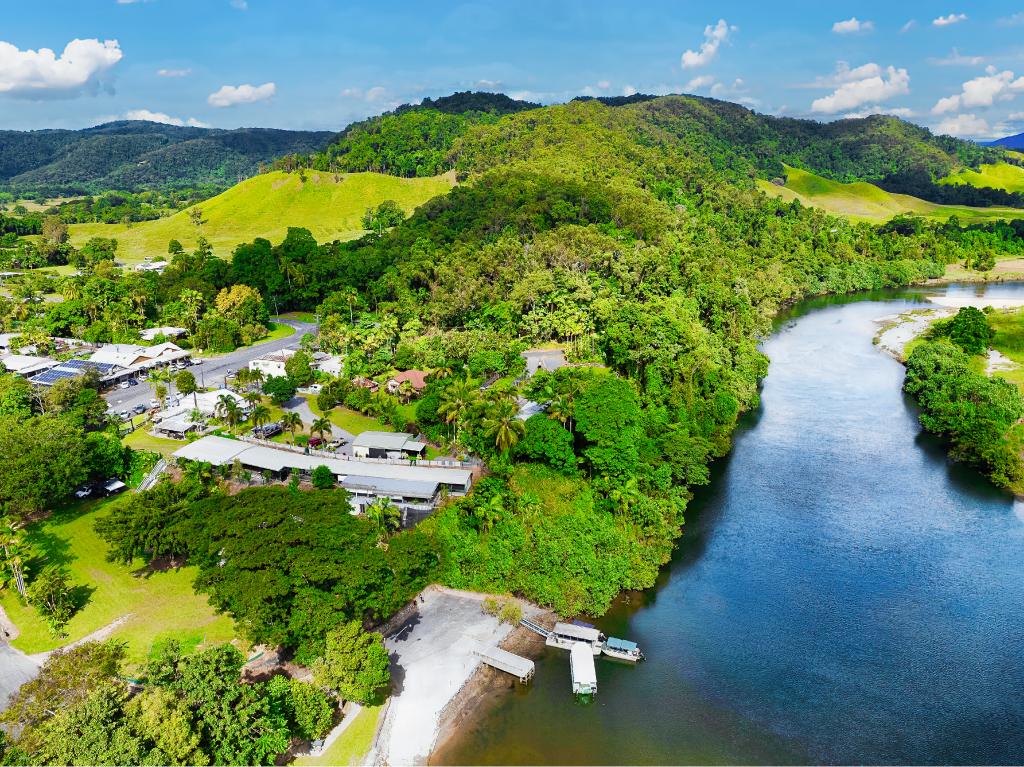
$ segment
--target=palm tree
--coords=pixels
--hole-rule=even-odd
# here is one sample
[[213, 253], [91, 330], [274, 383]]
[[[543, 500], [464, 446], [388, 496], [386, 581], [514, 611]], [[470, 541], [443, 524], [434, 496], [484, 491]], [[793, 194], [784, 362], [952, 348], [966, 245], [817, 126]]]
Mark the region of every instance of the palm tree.
[[256, 406], [251, 415], [251, 419], [256, 427], [260, 427], [265, 424], [270, 422], [271, 418], [271, 413], [270, 409], [263, 405]]
[[608, 495], [609, 499], [616, 503], [622, 513], [628, 512], [629, 508], [640, 499], [641, 494], [638, 487], [637, 479], [634, 477], [626, 481], [622, 487], [611, 490]]
[[552, 400], [547, 410], [548, 419], [556, 420], [562, 423], [564, 429], [566, 427], [566, 421], [571, 417], [570, 406], [567, 397], [560, 395]]
[[501, 494], [495, 493], [487, 502], [482, 504], [478, 507], [475, 515], [479, 521], [481, 526], [485, 528], [489, 532], [493, 526], [493, 524], [505, 514], [504, 502]]
[[342, 290], [341, 293], [346, 299], [348, 303], [350, 311], [350, 325], [354, 324], [353, 315], [353, 305], [358, 299], [358, 290], [353, 287], [349, 287]]
[[319, 417], [314, 421], [310, 427], [310, 434], [319, 434], [322, 441], [325, 435], [326, 434], [333, 434], [331, 421], [326, 417]]
[[294, 444], [295, 438], [295, 432], [297, 428], [301, 432], [303, 429], [303, 423], [298, 413], [294, 412], [287, 412], [283, 415], [281, 423], [283, 427], [288, 429], [292, 435], [292, 444]]
[[25, 540], [23, 531], [19, 529], [20, 520], [12, 515], [6, 515], [0, 519], [0, 539], [6, 564], [11, 570], [16, 587], [22, 597], [26, 597], [26, 587], [23, 574], [23, 567], [26, 561], [32, 557], [34, 553], [31, 546]]
[[518, 409], [514, 402], [505, 400], [494, 404], [489, 418], [484, 419], [483, 424], [488, 439], [493, 439], [496, 446], [502, 451], [507, 450], [514, 446], [526, 433], [525, 423], [517, 417]]
[[246, 392], [243, 396], [244, 400], [251, 406], [258, 406], [262, 402], [263, 396], [258, 392]]
[[376, 533], [380, 544], [384, 544], [392, 530], [397, 530], [400, 518], [400, 511], [392, 505], [389, 497], [378, 497], [366, 510], [365, 514], [367, 519]]
[[454, 382], [447, 388], [442, 396], [442, 403], [438, 410], [438, 414], [444, 417], [446, 423], [454, 423], [457, 436], [461, 431], [463, 422], [470, 409], [479, 396], [479, 392], [465, 380]]
[[265, 382], [265, 376], [262, 370], [258, 369], [249, 370], [248, 370], [246, 383], [251, 384], [256, 384], [260, 387]]
[[218, 402], [216, 412], [230, 427], [234, 435], [237, 426], [243, 419], [243, 413], [236, 400], [226, 395], [221, 395]]
[[60, 286], [60, 292], [65, 301], [73, 301], [82, 299], [84, 294], [81, 282], [76, 279], [68, 277], [61, 281]]
[[397, 392], [403, 397], [406, 404], [411, 401], [412, 396], [415, 392], [415, 389], [411, 381], [405, 380], [400, 385]]
[[235, 375], [235, 387], [242, 387], [249, 383], [251, 374], [249, 368], [240, 368]]

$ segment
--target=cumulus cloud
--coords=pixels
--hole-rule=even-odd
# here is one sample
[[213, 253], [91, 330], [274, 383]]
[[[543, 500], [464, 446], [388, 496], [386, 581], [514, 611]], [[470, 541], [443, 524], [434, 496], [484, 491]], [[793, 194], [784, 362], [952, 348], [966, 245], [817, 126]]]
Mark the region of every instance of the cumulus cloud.
[[183, 120], [181, 118], [171, 117], [164, 113], [156, 112], [152, 112], [148, 110], [129, 110], [126, 114], [126, 119], [148, 121], [179, 126], [183, 126], [209, 128], [209, 124], [202, 123], [194, 118]]
[[969, 19], [966, 15], [962, 13], [957, 15], [951, 13], [946, 17], [941, 16], [933, 20], [933, 25], [938, 26], [945, 26], [955, 24], [961, 21]]
[[610, 82], [607, 80], [602, 80], [597, 83], [597, 87], [602, 90], [610, 90]]
[[123, 57], [117, 39], [101, 42], [97, 39], [75, 39], [67, 44], [62, 54], [58, 58], [52, 49], [42, 48], [37, 51], [27, 50], [23, 52], [13, 45], [0, 40], [0, 95], [33, 99], [58, 98], [73, 98], [87, 91], [94, 93], [98, 90], [99, 79]]
[[999, 24], [1005, 26], [1012, 26], [1022, 24], [1024, 24], [1024, 12], [1020, 13], [1017, 13], [1010, 17], [999, 19]]
[[1014, 80], [1014, 72], [1007, 70], [999, 73], [990, 65], [986, 70], [987, 74], [963, 83], [963, 93], [940, 99], [931, 110], [933, 114], [941, 114], [967, 108], [992, 106], [996, 101], [1012, 100], [1015, 94], [1024, 90], [1024, 76]]
[[365, 95], [365, 101], [371, 103], [386, 100], [390, 95], [383, 86], [377, 86], [368, 90]]
[[343, 90], [339, 95], [339, 97], [344, 98], [363, 98], [363, 91], [358, 88], [349, 88]]
[[705, 42], [700, 45], [700, 53], [689, 49], [682, 55], [681, 64], [683, 69], [700, 67], [712, 62], [717, 58], [720, 45], [728, 40], [729, 33], [737, 30], [737, 26], [729, 27], [722, 18], [715, 26], [707, 25], [704, 32]]
[[869, 21], [860, 21], [853, 17], [849, 20], [834, 22], [831, 32], [839, 34], [848, 34], [874, 30], [873, 22]]
[[891, 65], [885, 70], [867, 70], [873, 65], [866, 65], [857, 69], [866, 72], [871, 72], [870, 76], [844, 82], [830, 95], [816, 100], [812, 104], [811, 108], [814, 113], [835, 114], [839, 112], [856, 108], [866, 104], [877, 104], [893, 97], [908, 94], [910, 78], [905, 69], [896, 69]]
[[902, 26], [900, 30], [899, 29], [899, 34], [903, 34], [910, 30], [916, 24], [916, 20], [912, 19]]
[[627, 97], [633, 95], [637, 93], [637, 91], [632, 85], [627, 85], [623, 88], [622, 95]]
[[1024, 121], [1024, 112], [1015, 112], [1008, 115], [1007, 118], [1008, 121], [1015, 122]]
[[952, 53], [943, 59], [929, 58], [928, 63], [935, 65], [956, 65], [977, 66], [985, 61], [985, 57], [981, 56], [964, 56], [959, 54], [957, 48], [954, 47]]
[[694, 78], [687, 83], [684, 90], [691, 91], [705, 88], [712, 85], [715, 81], [715, 77], [711, 75], [706, 75]]
[[956, 117], [945, 117], [938, 125], [933, 127], [933, 132], [938, 135], [950, 135], [958, 137], [990, 137], [991, 132], [987, 123], [984, 119], [976, 118], [974, 114], [960, 114]]
[[882, 68], [873, 62], [852, 69], [847, 61], [838, 60], [834, 70], [830, 75], [823, 77], [819, 76], [812, 82], [793, 86], [800, 88], [836, 88], [846, 83], [856, 82], [867, 78], [880, 77], [883, 72]]
[[756, 105], [761, 104], [758, 100], [748, 95], [750, 90], [742, 79], [736, 78], [731, 86], [727, 86], [722, 83], [716, 83], [711, 87], [710, 94], [712, 97], [732, 101], [743, 104]]
[[478, 90], [491, 91], [502, 91], [504, 87], [503, 81], [493, 81], [482, 79], [476, 82], [476, 87]]
[[157, 75], [167, 77], [181, 77], [188, 76], [192, 71], [191, 67], [188, 69], [162, 69], [157, 71]]
[[210, 95], [207, 100], [208, 104], [214, 107], [227, 107], [239, 104], [251, 103], [268, 99], [277, 94], [275, 83], [267, 83], [257, 87], [247, 84], [236, 87], [225, 85], [218, 91]]

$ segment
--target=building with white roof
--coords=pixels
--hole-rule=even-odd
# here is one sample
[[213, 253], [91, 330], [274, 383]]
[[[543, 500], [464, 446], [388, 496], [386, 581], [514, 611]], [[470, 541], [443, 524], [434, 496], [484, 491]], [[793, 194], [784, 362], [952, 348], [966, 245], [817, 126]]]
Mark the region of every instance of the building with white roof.
[[258, 444], [211, 435], [197, 440], [174, 452], [175, 457], [186, 460], [207, 462], [215, 466], [229, 465], [238, 459], [245, 469], [257, 473], [269, 471], [274, 478], [285, 479], [293, 470], [309, 475], [317, 466], [326, 465], [335, 476], [338, 484], [352, 493], [352, 503], [355, 511], [362, 511], [378, 497], [388, 497], [404, 513], [429, 513], [436, 504], [441, 489], [460, 496], [468, 492], [472, 484], [472, 471], [467, 469], [370, 462], [321, 457], [287, 449], [274, 443]]
[[182, 328], [170, 326], [149, 328], [140, 331], [140, 337], [146, 341], [152, 341], [158, 335], [162, 335], [169, 338], [176, 338], [186, 334], [188, 332], [186, 328]]
[[58, 365], [58, 361], [51, 358], [31, 355], [12, 354], [0, 358], [0, 360], [9, 372], [18, 374], [24, 377], [29, 377], [50, 369]]
[[415, 442], [412, 434], [376, 431], [365, 431], [356, 436], [352, 443], [354, 456], [364, 458], [400, 458], [413, 456], [418, 457], [425, 455], [426, 447], [425, 443]]
[[292, 358], [296, 352], [289, 349], [285, 349], [278, 351], [265, 354], [252, 360], [248, 364], [249, 370], [259, 370], [268, 378], [272, 376], [278, 377], [282, 377], [287, 375], [285, 366], [288, 360]]

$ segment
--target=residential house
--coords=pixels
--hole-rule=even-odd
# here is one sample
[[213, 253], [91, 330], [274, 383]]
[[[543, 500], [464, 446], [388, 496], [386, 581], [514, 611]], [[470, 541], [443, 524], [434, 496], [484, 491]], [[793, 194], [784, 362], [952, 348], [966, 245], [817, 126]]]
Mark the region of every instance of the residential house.
[[268, 353], [252, 360], [248, 364], [249, 371], [260, 370], [266, 378], [272, 377], [282, 377], [287, 375], [285, 364], [297, 353], [293, 350], [288, 349], [284, 349], [279, 351]]
[[407, 433], [401, 433], [374, 431], [366, 431], [356, 436], [352, 443], [353, 453], [356, 457], [367, 458], [396, 458], [423, 457], [426, 453], [426, 445], [413, 440], [414, 435]]
[[416, 395], [421, 395], [426, 386], [425, 378], [431, 371], [413, 370], [409, 370], [398, 374], [390, 379], [386, 383], [387, 391], [392, 394], [398, 394], [403, 383], [407, 381], [411, 384]]

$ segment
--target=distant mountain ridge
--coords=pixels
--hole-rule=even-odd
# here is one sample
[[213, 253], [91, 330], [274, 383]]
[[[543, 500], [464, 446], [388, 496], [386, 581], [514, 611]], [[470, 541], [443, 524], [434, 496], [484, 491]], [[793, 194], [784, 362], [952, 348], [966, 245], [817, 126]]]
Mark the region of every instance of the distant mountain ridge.
[[982, 145], [986, 146], [1001, 146], [1010, 149], [1020, 149], [1024, 148], [1024, 133], [1014, 135], [1002, 138], [991, 142], [987, 142]]
[[223, 129], [177, 126], [145, 121], [118, 121], [82, 130], [0, 131], [0, 187], [27, 195], [30, 191], [49, 196], [119, 190], [212, 184], [221, 186], [234, 184], [239, 173], [252, 174], [259, 163], [271, 163], [275, 158], [294, 153], [305, 154], [323, 148], [335, 134], [331, 132], [295, 131], [260, 128]]

